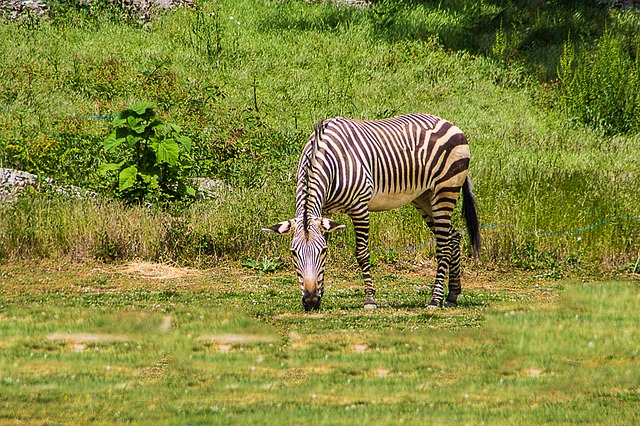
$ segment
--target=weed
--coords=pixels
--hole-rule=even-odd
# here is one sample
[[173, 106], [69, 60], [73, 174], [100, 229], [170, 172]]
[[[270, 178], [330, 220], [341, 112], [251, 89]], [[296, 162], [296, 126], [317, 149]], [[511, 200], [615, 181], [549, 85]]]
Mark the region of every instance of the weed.
[[265, 256], [260, 260], [247, 259], [243, 262], [243, 266], [257, 271], [261, 273], [269, 273], [274, 272], [283, 267], [283, 263], [278, 260], [269, 258]]
[[491, 51], [494, 57], [500, 60], [505, 61], [507, 57], [508, 51], [508, 42], [506, 33], [503, 27], [502, 21], [499, 28], [496, 32], [494, 44], [492, 46]]
[[218, 2], [212, 3], [197, 3], [196, 10], [191, 25], [191, 35], [190, 33], [192, 47], [201, 51], [207, 57], [212, 58], [221, 53], [222, 49], [223, 31], [221, 21], [221, 17], [222, 7]]
[[107, 152], [115, 155], [117, 163], [106, 163], [101, 166], [101, 171], [105, 176], [112, 172], [117, 172], [117, 195], [128, 202], [139, 202], [150, 199], [162, 202], [181, 200], [188, 196], [195, 196], [195, 190], [186, 184], [186, 173], [191, 168], [190, 154], [192, 142], [189, 138], [180, 134], [180, 128], [173, 124], [166, 124], [155, 117], [154, 106], [148, 103], [140, 102], [118, 114], [113, 122], [114, 130], [104, 142], [104, 147]]
[[107, 261], [113, 261], [118, 259], [120, 250], [118, 246], [118, 242], [112, 240], [107, 232], [103, 231], [98, 233], [97, 241], [93, 248], [93, 254], [98, 260]]

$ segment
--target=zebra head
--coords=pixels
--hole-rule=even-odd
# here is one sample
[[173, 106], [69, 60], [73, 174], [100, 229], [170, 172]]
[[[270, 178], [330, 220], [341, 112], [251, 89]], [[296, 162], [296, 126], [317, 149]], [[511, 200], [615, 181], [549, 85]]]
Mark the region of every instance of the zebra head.
[[345, 225], [339, 224], [328, 218], [314, 217], [307, 218], [307, 227], [303, 226], [303, 217], [281, 222], [269, 228], [263, 228], [263, 230], [277, 233], [282, 235], [293, 234], [291, 249], [294, 265], [302, 291], [302, 304], [306, 311], [319, 308], [324, 286], [324, 269], [327, 249], [326, 234], [339, 229], [345, 228]]

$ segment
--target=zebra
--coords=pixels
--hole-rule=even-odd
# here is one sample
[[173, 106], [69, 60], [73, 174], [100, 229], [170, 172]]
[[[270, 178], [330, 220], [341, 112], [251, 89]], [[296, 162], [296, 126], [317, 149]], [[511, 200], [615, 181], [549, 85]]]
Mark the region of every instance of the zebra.
[[[364, 308], [376, 309], [375, 290], [370, 271], [370, 257], [368, 244], [370, 213], [398, 208], [409, 203], [415, 206], [430, 229], [435, 235], [437, 268], [429, 308], [457, 306], [457, 297], [461, 293], [460, 272], [460, 233], [451, 226], [451, 216], [460, 191], [463, 195], [463, 211], [467, 226], [473, 255], [478, 256], [481, 243], [472, 184], [468, 171], [470, 152], [466, 138], [462, 131], [451, 123], [438, 117], [421, 113], [413, 113], [379, 120], [360, 120], [341, 117], [334, 117], [318, 123], [303, 149], [297, 173], [296, 217], [262, 230], [285, 234], [292, 234], [291, 253], [302, 293], [303, 308], [307, 311], [319, 308], [324, 289], [324, 269], [327, 247], [327, 234], [346, 227], [330, 219], [333, 214], [344, 213], [350, 217], [354, 227], [356, 243], [355, 255], [363, 276], [365, 297]], [[444, 282], [448, 271], [448, 296], [444, 299]]]

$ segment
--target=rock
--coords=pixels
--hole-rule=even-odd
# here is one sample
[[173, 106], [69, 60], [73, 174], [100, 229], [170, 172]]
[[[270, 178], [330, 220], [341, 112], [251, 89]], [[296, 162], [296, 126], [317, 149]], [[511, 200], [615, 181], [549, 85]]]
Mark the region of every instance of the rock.
[[42, 0], [0, 0], [0, 11], [7, 14], [10, 19], [14, 20], [21, 16], [32, 14], [38, 16], [44, 16], [47, 12], [47, 4]]
[[[106, 0], [118, 5], [124, 9], [130, 11], [140, 19], [146, 21], [150, 19], [156, 11], [175, 8], [193, 4], [193, 0]], [[0, 16], [3, 14], [12, 20], [29, 15], [34, 15], [40, 17], [46, 17], [49, 11], [48, 0], [0, 0]], [[91, 7], [91, 4], [102, 0], [81, 0], [76, 4], [75, 2], [69, 3], [72, 7], [78, 6]]]
[[49, 178], [40, 178], [36, 175], [28, 172], [4, 168], [0, 168], [0, 203], [7, 203], [15, 201], [24, 192], [26, 188], [33, 188], [37, 191], [42, 192], [49, 192], [69, 198], [95, 198], [99, 195], [93, 191], [89, 191], [73, 185], [62, 185]]
[[[5, 168], [0, 168], [0, 204], [13, 202], [19, 198], [24, 192], [26, 188], [32, 188], [36, 192], [56, 194], [68, 198], [96, 198], [100, 196], [96, 193], [73, 185], [63, 185], [50, 178], [41, 178], [34, 174], [28, 172]], [[222, 181], [208, 178], [194, 178], [189, 180], [197, 191], [197, 197], [200, 199], [210, 199], [219, 197], [225, 191], [229, 190], [228, 184]]]
[[228, 187], [226, 183], [222, 181], [208, 178], [194, 178], [190, 180], [194, 187], [197, 191], [197, 197], [203, 199], [207, 199], [216, 198], [220, 196], [222, 192], [228, 189]]
[[24, 191], [25, 187], [34, 186], [37, 180], [37, 176], [33, 174], [26, 172], [10, 169], [0, 168], [0, 202], [11, 202], [18, 198], [19, 195]]

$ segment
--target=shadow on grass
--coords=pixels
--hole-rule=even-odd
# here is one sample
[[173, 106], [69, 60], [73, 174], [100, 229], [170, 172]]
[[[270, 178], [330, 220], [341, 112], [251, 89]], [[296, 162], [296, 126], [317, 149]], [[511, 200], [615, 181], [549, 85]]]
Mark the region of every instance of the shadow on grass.
[[505, 55], [510, 59], [521, 61], [538, 72], [541, 78], [548, 80], [555, 78], [559, 58], [563, 44], [570, 38], [590, 42], [598, 38], [611, 21], [611, 15], [608, 7], [594, 1], [562, 0], [551, 2], [536, 0], [515, 1], [511, 0], [491, 0], [480, 2], [473, 0], [465, 0], [454, 2], [443, 2], [439, 0], [418, 0], [401, 2], [386, 0], [377, 0], [368, 9], [324, 4], [306, 10], [300, 6], [296, 9], [286, 5], [273, 7], [271, 14], [263, 18], [260, 26], [266, 31], [329, 31], [337, 33], [353, 26], [369, 26], [373, 39], [391, 44], [404, 40], [436, 38], [443, 47], [453, 50], [485, 55], [491, 55], [498, 31], [504, 31], [506, 38]]

